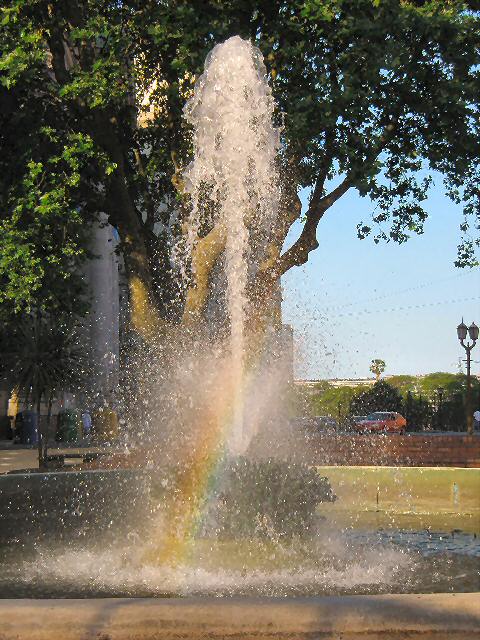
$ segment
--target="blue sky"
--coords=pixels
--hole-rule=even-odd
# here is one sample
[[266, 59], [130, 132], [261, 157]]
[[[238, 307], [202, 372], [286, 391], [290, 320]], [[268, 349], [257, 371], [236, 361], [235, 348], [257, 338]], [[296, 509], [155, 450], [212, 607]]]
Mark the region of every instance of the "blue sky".
[[[440, 177], [436, 176], [426, 207], [430, 215], [422, 236], [413, 236], [406, 244], [383, 243], [376, 245], [371, 238], [359, 240], [356, 235], [356, 223], [370, 218], [371, 202], [352, 189], [329, 210], [319, 225], [318, 238], [320, 245], [303, 267], [291, 269], [283, 278], [283, 321], [294, 326], [295, 336], [295, 368], [297, 378], [363, 377], [370, 376], [369, 367], [372, 358], [382, 358], [386, 363], [386, 374], [421, 374], [436, 371], [458, 371], [459, 359], [466, 357], [456, 337], [456, 327], [463, 315], [467, 325], [474, 321], [480, 326], [480, 269], [459, 269], [454, 266], [462, 208], [454, 204], [444, 195]], [[299, 234], [300, 224], [292, 228], [288, 243]], [[473, 360], [480, 360], [480, 343], [473, 352]], [[474, 361], [471, 372], [480, 374], [480, 364]], [[307, 196], [306, 191], [302, 198], [305, 207]]]

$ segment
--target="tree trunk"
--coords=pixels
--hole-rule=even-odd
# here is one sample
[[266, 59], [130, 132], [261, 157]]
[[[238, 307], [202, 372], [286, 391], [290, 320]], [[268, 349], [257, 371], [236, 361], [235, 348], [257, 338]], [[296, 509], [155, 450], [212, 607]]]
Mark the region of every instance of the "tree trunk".
[[41, 418], [40, 414], [41, 402], [41, 396], [38, 396], [36, 400], [37, 425], [38, 443], [37, 441], [38, 451], [38, 463], [39, 469], [44, 469], [43, 446], [43, 434], [41, 426]]
[[204, 237], [199, 239], [193, 251], [192, 260], [192, 269], [194, 281], [187, 292], [183, 317], [183, 323], [189, 327], [198, 322], [203, 318], [205, 306], [207, 301], [210, 289], [212, 271], [225, 246], [226, 234], [223, 225], [217, 225]]
[[48, 401], [48, 407], [46, 425], [44, 442], [43, 447], [43, 461], [46, 466], [48, 451], [48, 441], [50, 429], [51, 417], [52, 406], [53, 400], [52, 394], [50, 394]]

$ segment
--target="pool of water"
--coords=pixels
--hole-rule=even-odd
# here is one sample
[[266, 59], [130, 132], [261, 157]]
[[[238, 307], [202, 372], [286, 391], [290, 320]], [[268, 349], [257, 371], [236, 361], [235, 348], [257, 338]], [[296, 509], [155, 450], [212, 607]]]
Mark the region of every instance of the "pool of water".
[[395, 529], [378, 530], [333, 529], [324, 522], [310, 539], [285, 542], [271, 540], [237, 541], [199, 539], [190, 545], [187, 556], [173, 565], [160, 565], [145, 560], [150, 543], [138, 534], [129, 534], [128, 538], [104, 543], [84, 539], [67, 545], [38, 540], [33, 546], [10, 544], [2, 549], [0, 561], [0, 597], [17, 598], [139, 597], [154, 596], [212, 595], [220, 597], [237, 595], [287, 596], [347, 594], [471, 592], [480, 590], [480, 541], [475, 534], [460, 531], [448, 532], [427, 530], [419, 531]]
[[292, 596], [339, 594], [480, 592], [480, 524], [478, 510], [444, 513], [432, 502], [431, 512], [400, 511], [401, 501], [397, 500], [396, 509], [389, 511], [378, 508], [360, 509], [352, 505], [353, 488], [343, 495], [340, 481], [334, 488], [339, 497], [335, 503], [322, 503], [318, 509], [314, 527], [307, 537], [285, 540], [272, 535], [253, 540], [198, 537], [180, 550], [176, 562], [154, 561], [165, 537], [161, 518], [153, 507], [161, 504], [149, 490], [151, 479], [142, 472], [112, 471], [3, 477], [0, 494], [0, 598], [99, 597], [123, 597], [206, 595], [224, 597], [236, 595]]

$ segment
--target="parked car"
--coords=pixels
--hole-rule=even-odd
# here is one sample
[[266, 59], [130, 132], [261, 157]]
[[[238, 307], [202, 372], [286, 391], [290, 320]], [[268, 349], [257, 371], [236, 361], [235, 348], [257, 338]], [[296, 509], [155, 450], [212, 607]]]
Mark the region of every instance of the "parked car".
[[368, 416], [366, 415], [361, 415], [363, 416], [354, 415], [356, 416], [352, 416], [350, 420], [351, 425], [355, 426], [355, 425], [364, 421], [368, 420]]
[[312, 419], [308, 417], [295, 417], [290, 420], [290, 425], [295, 428], [306, 429], [310, 428], [312, 425]]
[[398, 413], [394, 412], [376, 412], [369, 414], [366, 418], [354, 423], [354, 430], [358, 433], [395, 433], [404, 434], [405, 432], [407, 423], [405, 418]]
[[338, 423], [336, 419], [330, 416], [316, 416], [312, 418], [312, 425], [320, 430], [332, 430], [338, 428]]
[[317, 431], [332, 430], [337, 429], [338, 425], [337, 420], [330, 416], [315, 416], [313, 417], [297, 417], [291, 420], [291, 423], [294, 427], [307, 429], [312, 432]]

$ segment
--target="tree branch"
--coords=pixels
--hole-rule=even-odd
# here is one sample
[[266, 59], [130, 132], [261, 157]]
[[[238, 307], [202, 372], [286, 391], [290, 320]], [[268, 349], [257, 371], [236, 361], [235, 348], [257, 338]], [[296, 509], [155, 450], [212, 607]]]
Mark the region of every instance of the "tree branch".
[[64, 40], [62, 32], [59, 30], [52, 31], [50, 36], [47, 40], [52, 57], [52, 67], [57, 83], [62, 86], [66, 84], [70, 81], [70, 75], [65, 62], [65, 50], [66, 44]]
[[[323, 174], [317, 181], [306, 216], [306, 221], [299, 238], [284, 254], [279, 257], [271, 275], [277, 279], [293, 266], [300, 266], [306, 263], [310, 252], [319, 247], [316, 235], [318, 225], [324, 214], [336, 201], [346, 193], [353, 184], [355, 176], [360, 172], [356, 171], [354, 176], [353, 172], [349, 173], [340, 184], [327, 195], [321, 196], [323, 189]], [[385, 128], [384, 132], [363, 163], [363, 168], [376, 159], [394, 135], [398, 121], [391, 121]]]
[[351, 179], [346, 177], [334, 190], [327, 195], [317, 200], [312, 199], [309, 209], [306, 215], [306, 221], [299, 238], [285, 253], [280, 256], [274, 268], [274, 277], [278, 278], [294, 266], [300, 266], [307, 262], [309, 253], [318, 247], [318, 242], [316, 236], [318, 224], [326, 211], [330, 207], [343, 195], [347, 192], [351, 185]]
[[134, 151], [135, 162], [138, 172], [142, 177], [145, 182], [142, 194], [146, 208], [146, 214], [145, 225], [149, 230], [153, 232], [155, 221], [155, 204], [148, 190], [147, 177], [141, 153], [139, 149], [135, 146]]
[[318, 177], [316, 183], [313, 195], [312, 196], [312, 202], [318, 201], [322, 196], [329, 170], [333, 159], [334, 151], [334, 143], [335, 137], [332, 129], [325, 132], [325, 149], [321, 164], [321, 169]]

